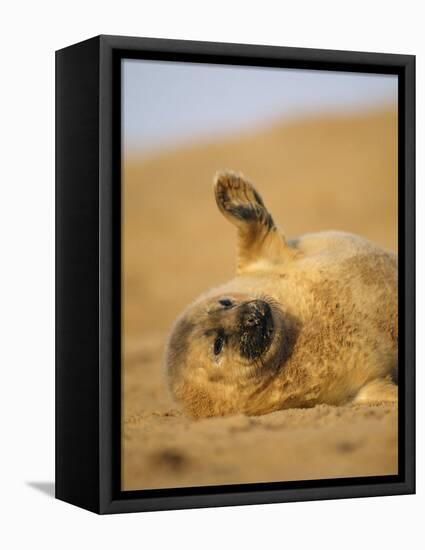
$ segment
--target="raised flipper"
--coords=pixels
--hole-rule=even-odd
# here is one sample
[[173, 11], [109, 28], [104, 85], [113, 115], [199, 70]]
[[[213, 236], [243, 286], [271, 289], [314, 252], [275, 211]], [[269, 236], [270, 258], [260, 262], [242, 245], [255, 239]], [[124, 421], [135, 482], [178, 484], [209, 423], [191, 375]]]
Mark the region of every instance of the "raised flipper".
[[398, 402], [398, 387], [390, 378], [379, 378], [371, 381], [362, 387], [352, 402], [357, 404], [365, 403], [392, 402]]
[[238, 248], [237, 273], [239, 274], [255, 271], [266, 271], [293, 258], [296, 253], [287, 243], [283, 235], [276, 226], [271, 215], [264, 204], [262, 199], [251, 183], [246, 180], [241, 174], [226, 171], [218, 173], [215, 177], [214, 184], [216, 201], [219, 209], [222, 213], [238, 230]]

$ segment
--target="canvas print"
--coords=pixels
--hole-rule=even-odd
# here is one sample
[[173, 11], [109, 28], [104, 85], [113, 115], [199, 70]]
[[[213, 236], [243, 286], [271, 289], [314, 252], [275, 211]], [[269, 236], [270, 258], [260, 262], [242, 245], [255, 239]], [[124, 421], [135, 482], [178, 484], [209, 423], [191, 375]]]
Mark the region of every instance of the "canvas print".
[[398, 91], [396, 75], [123, 59], [121, 68], [122, 226], [121, 489], [127, 491], [151, 489], [383, 476], [398, 474], [398, 277], [397, 254]]

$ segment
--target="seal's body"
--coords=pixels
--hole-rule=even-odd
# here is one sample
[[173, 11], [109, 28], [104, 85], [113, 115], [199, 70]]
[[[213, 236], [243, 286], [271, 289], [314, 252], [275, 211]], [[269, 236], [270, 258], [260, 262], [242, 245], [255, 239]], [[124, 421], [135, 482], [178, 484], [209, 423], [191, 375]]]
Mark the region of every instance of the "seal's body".
[[176, 322], [169, 340], [166, 356], [166, 367], [171, 391], [187, 412], [196, 417], [242, 413], [254, 415], [292, 407], [311, 407], [318, 403], [339, 404], [350, 402], [397, 401], [397, 344], [398, 340], [397, 299], [397, 258], [359, 236], [337, 232], [328, 232], [309, 235], [288, 242], [277, 228], [256, 189], [239, 174], [223, 173], [216, 176], [215, 192], [218, 208], [238, 229], [238, 253], [237, 276], [226, 284], [207, 292], [186, 309]]

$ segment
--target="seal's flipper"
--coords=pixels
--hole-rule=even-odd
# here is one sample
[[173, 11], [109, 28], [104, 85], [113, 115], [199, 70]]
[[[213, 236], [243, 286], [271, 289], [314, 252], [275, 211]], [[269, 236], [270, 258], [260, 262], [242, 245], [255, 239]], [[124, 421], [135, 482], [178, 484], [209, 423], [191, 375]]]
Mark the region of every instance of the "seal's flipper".
[[364, 386], [360, 390], [353, 400], [354, 404], [363, 403], [392, 402], [398, 402], [398, 386], [389, 378], [378, 378], [369, 382]]
[[283, 235], [276, 226], [270, 213], [264, 204], [262, 199], [251, 183], [246, 180], [242, 175], [232, 172], [220, 172], [215, 176], [214, 183], [215, 195], [218, 208], [227, 219], [238, 228], [238, 260], [237, 269], [238, 273], [267, 270], [272, 265], [285, 262], [294, 256], [294, 250], [289, 247]]

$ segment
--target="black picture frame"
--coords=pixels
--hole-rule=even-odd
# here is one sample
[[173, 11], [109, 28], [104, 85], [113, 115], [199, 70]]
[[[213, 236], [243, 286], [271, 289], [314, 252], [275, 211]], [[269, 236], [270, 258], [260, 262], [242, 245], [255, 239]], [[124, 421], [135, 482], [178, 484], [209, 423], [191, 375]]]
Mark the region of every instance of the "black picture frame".
[[[111, 513], [372, 496], [409, 494], [415, 492], [415, 56], [354, 52], [110, 36], [99, 36], [56, 52], [56, 498], [101, 514]], [[394, 74], [398, 76], [399, 88], [398, 136], [399, 144], [399, 308], [400, 330], [399, 353], [399, 474], [394, 476], [134, 491], [122, 492], [120, 488], [120, 461], [121, 293], [121, 223], [120, 62], [122, 58], [190, 61], [227, 64]]]

